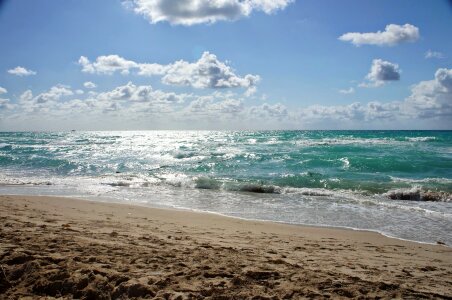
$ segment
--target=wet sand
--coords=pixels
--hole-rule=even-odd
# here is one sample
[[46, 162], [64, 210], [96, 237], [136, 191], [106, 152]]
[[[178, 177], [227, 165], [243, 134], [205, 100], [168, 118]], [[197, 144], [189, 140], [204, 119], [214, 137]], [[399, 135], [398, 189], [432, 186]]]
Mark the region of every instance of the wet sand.
[[240, 220], [209, 214], [95, 202], [65, 198], [20, 196], [0, 196], [0, 299], [49, 299], [53, 298], [112, 299], [144, 298], [167, 299], [284, 299], [317, 298], [426, 298], [452, 299], [452, 248], [441, 245], [428, 245], [388, 238], [376, 233], [329, 228], [322, 228]]

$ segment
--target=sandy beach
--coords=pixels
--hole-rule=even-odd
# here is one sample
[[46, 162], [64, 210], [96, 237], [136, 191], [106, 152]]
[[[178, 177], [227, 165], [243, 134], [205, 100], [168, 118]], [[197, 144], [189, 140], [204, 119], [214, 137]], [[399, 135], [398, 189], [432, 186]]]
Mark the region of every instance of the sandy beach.
[[0, 299], [49, 299], [53, 298], [112, 299], [144, 298], [165, 299], [287, 299], [310, 298], [427, 298], [452, 299], [452, 249], [442, 245], [429, 245], [393, 239], [371, 232], [289, 225], [241, 220], [212, 214], [96, 202], [56, 197], [0, 196]]

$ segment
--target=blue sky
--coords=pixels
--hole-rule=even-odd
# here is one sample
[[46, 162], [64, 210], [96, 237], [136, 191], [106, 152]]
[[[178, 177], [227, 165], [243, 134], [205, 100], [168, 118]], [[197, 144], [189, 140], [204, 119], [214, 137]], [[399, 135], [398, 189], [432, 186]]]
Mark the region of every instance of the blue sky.
[[[452, 129], [452, 6], [449, 1], [415, 1], [287, 0], [209, 1], [195, 0], [163, 1], [158, 0], [102, 1], [11, 0], [1, 1], [0, 10], [1, 59], [0, 64], [0, 130], [135, 129], [405, 129]], [[150, 64], [158, 65], [158, 70], [149, 71]], [[88, 60], [84, 64], [79, 61], [82, 56]]]

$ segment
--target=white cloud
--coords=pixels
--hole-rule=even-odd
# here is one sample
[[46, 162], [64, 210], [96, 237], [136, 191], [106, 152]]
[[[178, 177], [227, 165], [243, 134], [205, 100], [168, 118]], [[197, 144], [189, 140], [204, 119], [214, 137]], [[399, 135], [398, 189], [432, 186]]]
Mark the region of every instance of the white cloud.
[[94, 83], [90, 81], [86, 81], [88, 82], [84, 82], [83, 86], [88, 89], [93, 89], [97, 87], [98, 86]]
[[452, 126], [452, 69], [441, 68], [436, 71], [434, 80], [420, 82], [412, 87], [410, 96], [403, 101], [396, 101], [385, 103], [374, 101], [370, 102], [365, 105], [358, 102], [348, 105], [328, 106], [316, 105], [301, 109], [298, 113], [298, 119], [307, 121], [318, 120], [364, 121], [383, 120], [408, 120], [431, 119], [439, 119], [443, 125]]
[[367, 74], [366, 79], [369, 81], [366, 83], [362, 83], [358, 86], [363, 87], [377, 87], [381, 86], [387, 82], [392, 81], [396, 81], [400, 80], [400, 70], [398, 65], [381, 59], [374, 59], [369, 73]]
[[356, 90], [352, 87], [348, 88], [350, 89], [343, 89], [339, 90], [339, 93], [344, 94], [353, 94], [355, 91]]
[[60, 101], [64, 97], [75, 95], [69, 86], [59, 84], [52, 87], [47, 91], [34, 96], [31, 90], [26, 90], [23, 94], [19, 96], [19, 102], [26, 112], [27, 111], [48, 110], [54, 107], [56, 102]]
[[260, 79], [259, 75], [253, 75], [249, 74], [242, 77], [236, 75], [230, 66], [218, 60], [216, 56], [208, 52], [204, 52], [201, 58], [197, 62], [191, 63], [181, 60], [169, 65], [161, 81], [166, 84], [191, 86], [195, 88], [231, 88], [238, 87], [251, 88], [255, 86]]
[[95, 62], [91, 63], [87, 57], [81, 56], [78, 62], [82, 67], [82, 71], [87, 73], [108, 74], [110, 75], [118, 71], [119, 72], [124, 75], [129, 74], [130, 69], [137, 68], [138, 64], [132, 61], [123, 58], [117, 55], [110, 55], [106, 56], [99, 56]]
[[[112, 114], [122, 115], [127, 120], [134, 117], [155, 113], [169, 112], [173, 112], [173, 107], [177, 107], [187, 99], [193, 97], [189, 94], [178, 94], [171, 92], [166, 92], [159, 90], [155, 90], [149, 85], [136, 85], [131, 82], [124, 85], [119, 86], [111, 90], [99, 93], [90, 92], [84, 99], [71, 99], [66, 101], [47, 103], [52, 106], [52, 112], [56, 115], [64, 116], [64, 112], [69, 112], [72, 114], [81, 114], [85, 116], [92, 115], [90, 116]], [[36, 98], [31, 97], [32, 101]], [[43, 105], [38, 108], [42, 109]]]
[[57, 85], [52, 87], [51, 87], [49, 91], [40, 94], [33, 99], [35, 101], [38, 103], [43, 103], [51, 101], [57, 101], [61, 99], [62, 97], [66, 96], [70, 96], [74, 94], [70, 87], [63, 85]]
[[415, 26], [408, 24], [402, 25], [390, 24], [385, 27], [385, 31], [372, 32], [366, 33], [351, 32], [343, 34], [339, 38], [339, 40], [344, 41], [350, 42], [356, 46], [364, 45], [393, 46], [399, 44], [403, 42], [413, 42], [419, 39], [419, 29]]
[[396, 119], [400, 114], [400, 106], [399, 102], [382, 103], [377, 101], [367, 103], [365, 110], [365, 120], [375, 120], [392, 119]]
[[364, 119], [365, 113], [365, 107], [363, 107], [361, 103], [358, 102], [347, 105], [331, 106], [316, 105], [310, 106], [301, 110], [300, 115], [301, 119], [308, 120], [319, 119], [342, 120], [360, 120]]
[[38, 73], [36, 72], [31, 70], [27, 70], [26, 68], [19, 66], [16, 67], [16, 68], [8, 70], [7, 72], [10, 74], [22, 77], [22, 76], [26, 76], [35, 75]]
[[428, 50], [425, 54], [425, 58], [434, 58], [441, 59], [445, 58], [444, 54], [440, 52], [436, 51]]
[[31, 90], [26, 90], [26, 91], [22, 93], [19, 97], [19, 102], [24, 103], [32, 100], [33, 99], [33, 95]]
[[406, 113], [413, 117], [426, 118], [447, 117], [452, 124], [452, 69], [440, 68], [435, 73], [435, 77], [433, 80], [423, 81], [413, 86], [411, 95], [407, 98], [403, 104]]
[[279, 103], [277, 103], [273, 105], [266, 103], [263, 104], [259, 106], [253, 106], [249, 108], [248, 113], [251, 118], [266, 119], [274, 119], [281, 120], [287, 118], [289, 114], [287, 108], [283, 104]]
[[208, 114], [213, 115], [232, 114], [236, 115], [242, 112], [244, 108], [243, 101], [241, 100], [229, 98], [219, 101], [214, 101], [216, 97], [208, 96], [200, 97], [190, 102], [186, 110], [189, 114]]
[[232, 21], [240, 18], [249, 16], [253, 11], [261, 11], [268, 14], [284, 9], [287, 5], [294, 1], [292, 0], [194, 0], [174, 0], [170, 1], [166, 0], [131, 0], [124, 2], [136, 13], [145, 16], [152, 24], [165, 21], [174, 24], [187, 26], [204, 23], [214, 23], [218, 21]]
[[8, 99], [7, 99], [0, 98], [0, 110], [8, 109], [12, 109], [14, 105], [10, 104], [10, 100]]
[[400, 101], [385, 102], [373, 101], [366, 103], [357, 102], [346, 105], [314, 105], [302, 108], [288, 108], [280, 103], [248, 106], [243, 95], [230, 92], [216, 91], [208, 95], [180, 94], [153, 89], [150, 85], [136, 85], [130, 82], [110, 90], [99, 93], [84, 93], [82, 99], [66, 86], [57, 85], [34, 97], [31, 90], [25, 91], [18, 99], [18, 105], [12, 105], [8, 99], [0, 99], [0, 113], [3, 123], [35, 117], [38, 126], [45, 115], [54, 122], [61, 121], [64, 125], [67, 120], [72, 119], [75, 123], [81, 118], [102, 124], [109, 118], [117, 118], [113, 126], [121, 119], [121, 125], [148, 121], [153, 124], [159, 120], [171, 127], [176, 123], [181, 128], [231, 128], [253, 128], [257, 129], [284, 128], [332, 128], [394, 128], [401, 125], [416, 126], [422, 124], [439, 128], [452, 128], [452, 69], [442, 68], [437, 70], [433, 79], [420, 82], [412, 86], [411, 95]]
[[179, 103], [184, 102], [184, 99], [189, 95], [185, 94], [177, 94], [170, 92], [164, 92], [160, 90], [154, 90], [151, 85], [145, 86], [137, 86], [130, 82], [125, 85], [116, 87], [116, 88], [108, 92], [100, 93], [96, 96], [96, 99], [106, 101], [118, 101], [143, 102], [166, 103]]
[[0, 94], [4, 94], [8, 92], [7, 91], [5, 88], [1, 87], [0, 88]]
[[235, 88], [239, 87], [248, 89], [247, 94], [250, 95], [256, 91], [256, 85], [260, 80], [260, 76], [248, 74], [242, 77], [236, 74], [232, 68], [226, 63], [219, 60], [217, 56], [208, 52], [204, 52], [199, 60], [195, 62], [189, 62], [181, 60], [165, 65], [153, 63], [139, 63], [125, 59], [117, 55], [101, 56], [97, 58], [95, 62], [91, 63], [86, 57], [82, 56], [79, 60], [83, 72], [102, 74], [111, 74], [118, 72], [125, 74], [129, 74], [132, 70], [136, 71], [138, 75], [147, 76], [157, 75], [162, 76], [162, 82], [169, 85], [190, 86], [194, 88]]

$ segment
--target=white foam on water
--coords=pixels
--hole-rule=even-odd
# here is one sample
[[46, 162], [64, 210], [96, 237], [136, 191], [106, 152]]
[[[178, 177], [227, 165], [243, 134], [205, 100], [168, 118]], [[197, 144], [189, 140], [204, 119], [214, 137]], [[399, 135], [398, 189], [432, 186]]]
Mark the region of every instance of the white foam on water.
[[350, 165], [350, 163], [347, 157], [342, 157], [344, 158], [340, 158], [339, 161], [343, 162], [344, 165], [343, 166], [344, 169], [348, 169]]
[[430, 136], [426, 136], [428, 137], [409, 137], [405, 138], [409, 141], [414, 142], [420, 142], [431, 141], [436, 140], [436, 137]]
[[452, 184], [452, 179], [446, 178], [427, 178], [419, 179], [403, 178], [391, 176], [389, 176], [393, 182], [397, 182], [414, 183], [435, 183], [448, 184]]

